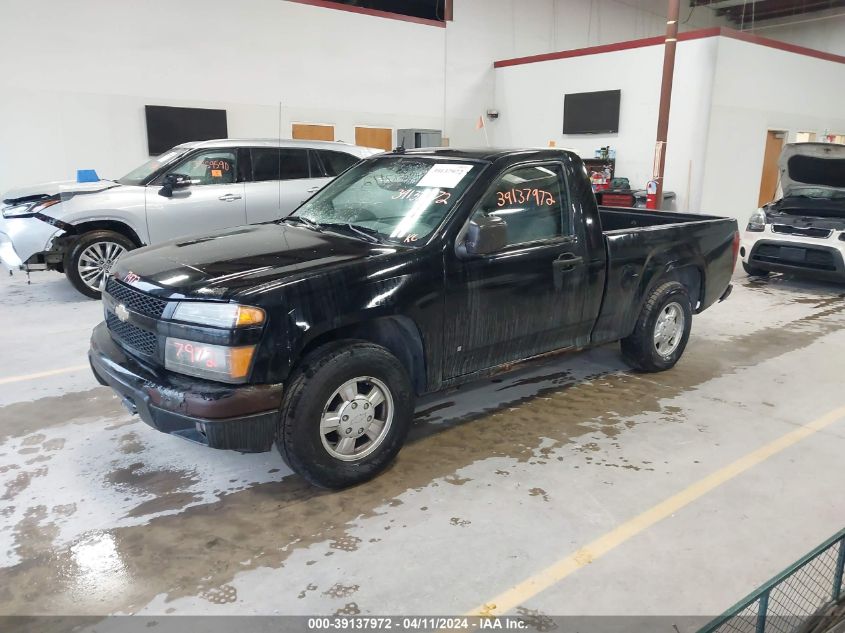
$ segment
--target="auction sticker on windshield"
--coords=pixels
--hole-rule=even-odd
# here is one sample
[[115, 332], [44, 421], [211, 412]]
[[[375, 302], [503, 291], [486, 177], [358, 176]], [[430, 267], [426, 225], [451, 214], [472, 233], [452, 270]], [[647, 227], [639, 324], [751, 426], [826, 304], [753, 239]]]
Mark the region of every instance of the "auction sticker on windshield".
[[415, 186], [422, 187], [455, 188], [472, 168], [472, 165], [444, 164], [435, 164]]

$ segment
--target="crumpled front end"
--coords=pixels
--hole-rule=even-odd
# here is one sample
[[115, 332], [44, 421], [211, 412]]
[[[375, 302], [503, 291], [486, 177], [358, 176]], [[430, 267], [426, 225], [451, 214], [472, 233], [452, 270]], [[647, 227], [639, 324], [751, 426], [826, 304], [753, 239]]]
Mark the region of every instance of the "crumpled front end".
[[0, 263], [9, 270], [46, 268], [46, 264], [36, 261], [39, 255], [50, 249], [53, 238], [62, 233], [61, 229], [33, 217], [19, 218], [13, 218], [0, 217]]

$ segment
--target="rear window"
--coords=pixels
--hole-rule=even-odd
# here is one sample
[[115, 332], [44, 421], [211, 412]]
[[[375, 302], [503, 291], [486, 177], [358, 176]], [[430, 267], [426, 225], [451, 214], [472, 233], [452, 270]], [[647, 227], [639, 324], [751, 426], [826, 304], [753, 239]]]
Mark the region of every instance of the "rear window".
[[251, 148], [252, 169], [253, 173], [252, 178], [253, 182], [268, 181], [280, 180], [280, 158], [279, 149], [275, 148]]
[[326, 175], [330, 177], [334, 177], [340, 174], [353, 165], [358, 162], [359, 158], [343, 152], [327, 150], [317, 150], [318, 153], [324, 167]]
[[306, 149], [290, 148], [280, 148], [280, 180], [302, 179], [306, 179], [310, 177], [308, 158], [308, 153]]

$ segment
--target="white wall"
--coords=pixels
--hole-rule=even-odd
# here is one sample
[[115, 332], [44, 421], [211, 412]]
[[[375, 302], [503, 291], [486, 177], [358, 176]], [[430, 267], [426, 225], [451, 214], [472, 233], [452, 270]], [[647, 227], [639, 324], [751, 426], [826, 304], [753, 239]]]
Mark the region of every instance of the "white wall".
[[[0, 55], [0, 190], [41, 181], [73, 178], [77, 168], [96, 168], [101, 175], [117, 177], [147, 158], [143, 106], [147, 104], [224, 108], [229, 112], [229, 136], [290, 136], [290, 122], [334, 123], [338, 139], [354, 142], [354, 125], [442, 129], [453, 145], [483, 146], [485, 137], [475, 129], [475, 121], [494, 102], [493, 60], [660, 34], [664, 27], [665, 0], [455, 0], [455, 19], [446, 29], [275, 0], [251, 0], [234, 4], [220, 0], [150, 0], [142, 6], [110, 0], [78, 0], [74, 2], [0, 0], [3, 30]], [[713, 24], [713, 12], [697, 9], [683, 29]]]
[[[443, 28], [320, 8], [279, 0], [251, 0], [234, 5], [219, 0], [147, 1], [141, 11], [135, 5], [109, 0], [79, 0], [75, 2], [0, 0], [3, 29], [0, 45], [0, 190], [40, 181], [73, 178], [77, 168], [96, 168], [101, 175], [115, 177], [147, 158], [143, 105], [150, 104], [224, 108], [229, 112], [229, 136], [289, 136], [291, 121], [335, 124], [337, 138], [353, 142], [355, 125], [443, 129], [453, 146], [485, 145], [485, 135], [474, 128], [478, 117], [491, 107], [499, 107], [503, 118], [487, 125], [491, 142], [546, 145], [551, 138], [587, 153], [608, 141], [619, 149], [619, 174], [643, 183], [651, 171], [657, 92], [661, 54], [658, 47], [617, 54], [601, 68], [559, 73], [544, 99], [532, 99], [530, 107], [510, 106], [517, 96], [496, 88], [495, 60], [659, 35], [665, 27], [665, 0], [455, 0], [455, 20]], [[712, 74], [692, 71], [715, 63], [713, 46], [702, 42], [681, 43], [676, 84], [690, 86], [676, 93], [672, 114], [666, 185], [680, 193], [679, 206], [701, 206], [703, 166], [691, 158], [703, 154], [702, 146], [710, 137], [702, 108], [710, 92]], [[560, 135], [560, 100], [565, 92], [616, 86], [625, 85], [623, 131], [617, 138], [562, 139]], [[713, 12], [699, 7], [690, 15], [684, 7], [681, 30], [717, 25]], [[807, 40], [821, 39], [830, 27], [807, 25]], [[506, 131], [518, 111], [525, 121]], [[769, 67], [758, 72], [780, 76]]]
[[101, 0], [71, 2], [0, 0], [3, 29], [0, 53], [0, 190], [39, 181], [74, 178], [77, 168], [95, 168], [103, 176], [118, 177], [147, 158], [144, 104], [226, 108], [230, 137], [289, 137], [291, 121], [334, 123], [338, 139], [354, 142], [354, 125], [437, 128], [443, 127], [445, 29], [276, 0], [251, 0], [236, 6], [222, 0], [147, 1], [141, 11], [136, 4]]
[[845, 56], [845, 9], [840, 8], [826, 11], [819, 11], [788, 18], [767, 21], [747, 30], [757, 35]]
[[[453, 146], [476, 146], [485, 144], [484, 134], [475, 128], [478, 117], [492, 107], [495, 97], [495, 76], [492, 61], [648, 37], [664, 34], [666, 26], [666, 1], [660, 0], [455, 0], [455, 20], [447, 28], [446, 115], [446, 133]], [[709, 10], [700, 6], [691, 13], [685, 8], [682, 14], [681, 31], [727, 24]]]
[[798, 131], [845, 130], [845, 65], [726, 38], [719, 38], [719, 46], [707, 142], [701, 209], [731, 215], [744, 220], [757, 205], [763, 157], [767, 130], [788, 131], [788, 140], [793, 141]]
[[[643, 187], [652, 176], [663, 53], [662, 45], [505, 67], [496, 70], [496, 104], [501, 117], [489, 126], [496, 145], [523, 145], [545, 147], [553, 140], [558, 147], [571, 148], [583, 157], [592, 157], [596, 148], [608, 145], [616, 149], [616, 176], [629, 178], [633, 187]], [[671, 109], [665, 180], [665, 189], [676, 192], [676, 208], [681, 209], [697, 209], [700, 202], [704, 151], [717, 45], [717, 37], [679, 42], [676, 56], [675, 85]], [[562, 135], [563, 96], [568, 92], [583, 92], [622, 89], [619, 132], [615, 134], [587, 135]]]
[[[785, 131], [792, 142], [798, 132], [845, 132], [845, 65], [722, 37], [679, 42], [669, 127], [665, 188], [677, 192], [676, 209], [723, 214], [745, 219], [756, 206], [767, 130]], [[549, 140], [589, 158], [596, 148], [609, 144], [617, 150], [617, 176], [627, 176], [635, 187], [642, 187], [651, 176], [659, 97], [662, 46], [649, 47], [506, 67], [496, 70], [495, 106], [500, 110], [500, 118], [488, 127], [496, 145], [548, 146]], [[563, 93], [621, 89], [620, 133], [609, 135], [562, 135]]]

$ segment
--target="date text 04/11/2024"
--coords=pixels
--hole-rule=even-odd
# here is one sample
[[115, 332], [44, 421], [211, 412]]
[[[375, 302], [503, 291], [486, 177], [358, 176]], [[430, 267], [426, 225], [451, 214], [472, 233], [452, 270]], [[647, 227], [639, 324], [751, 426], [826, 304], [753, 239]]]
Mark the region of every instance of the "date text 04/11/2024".
[[469, 617], [420, 616], [410, 617], [397, 617], [336, 616], [326, 617], [308, 618], [307, 629], [314, 631], [325, 630], [419, 630], [423, 631], [446, 630], [464, 631], [475, 630], [520, 630], [528, 628], [528, 623], [519, 616], [506, 617], [491, 616]]

